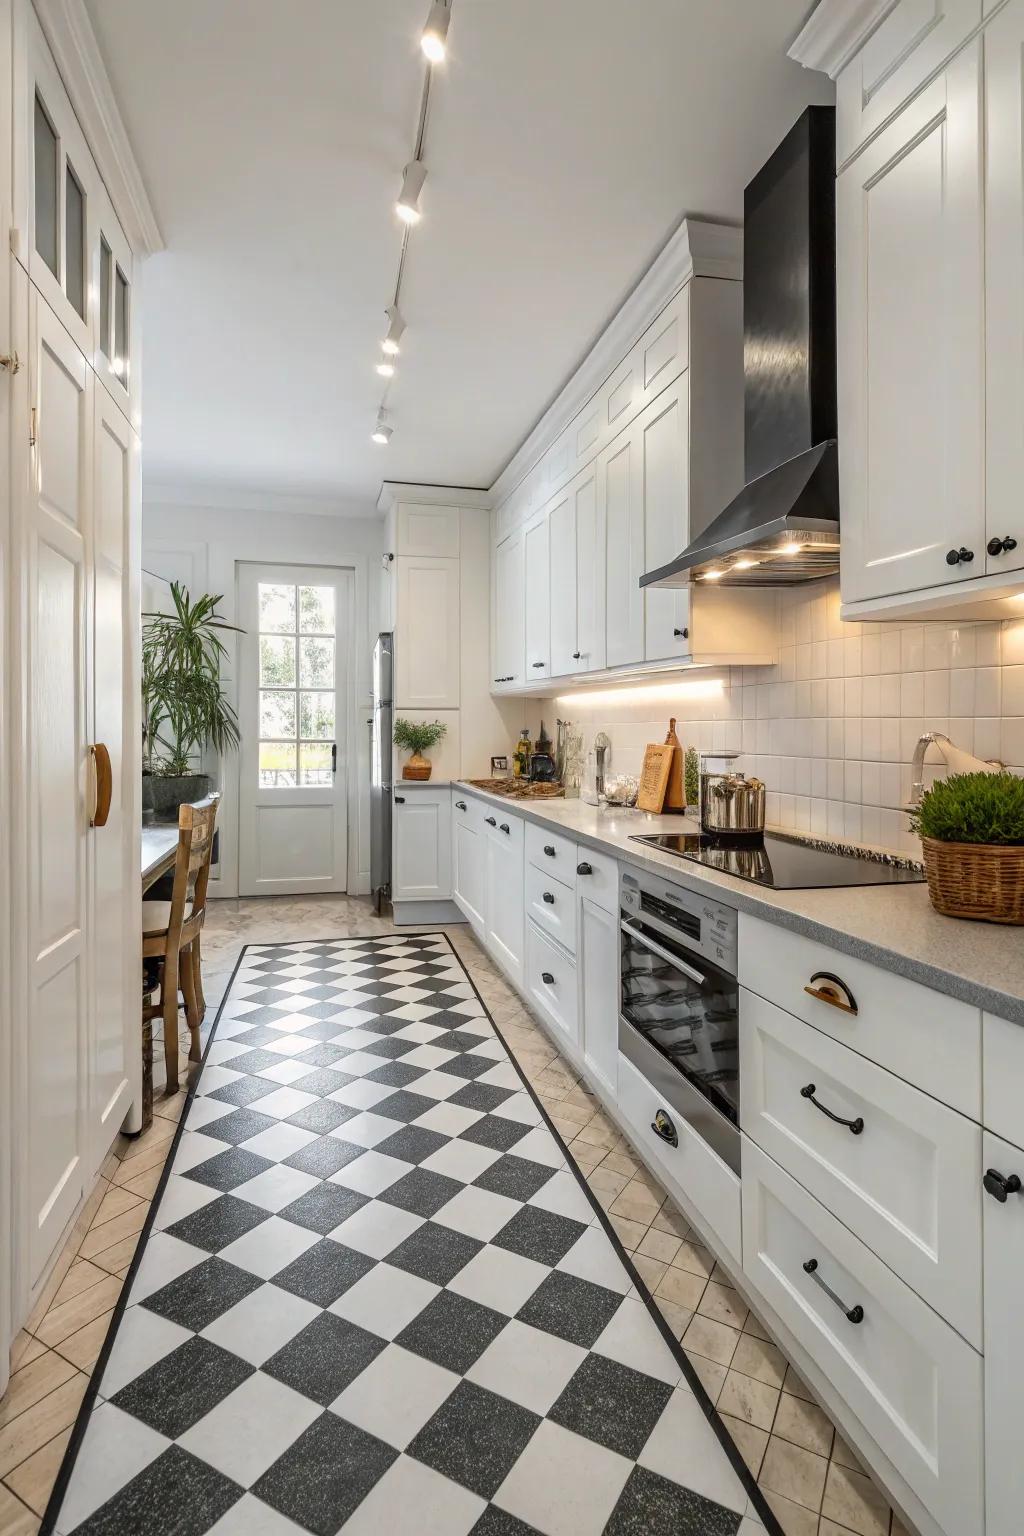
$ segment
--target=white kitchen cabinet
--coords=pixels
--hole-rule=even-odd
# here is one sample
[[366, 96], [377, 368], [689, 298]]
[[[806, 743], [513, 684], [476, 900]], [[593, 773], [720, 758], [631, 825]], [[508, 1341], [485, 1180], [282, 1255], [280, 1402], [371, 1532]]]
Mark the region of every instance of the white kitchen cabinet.
[[460, 530], [461, 508], [447, 507], [424, 503], [399, 503], [397, 511], [397, 531], [398, 549], [401, 554], [416, 557], [439, 557], [457, 559], [460, 554]]
[[525, 604], [525, 676], [527, 683], [551, 676], [551, 621], [549, 524], [545, 516], [524, 531]]
[[395, 684], [395, 704], [396, 710], [458, 708], [460, 700], [460, 563], [456, 558], [397, 556], [397, 612]]
[[485, 815], [486, 877], [485, 942], [492, 955], [518, 987], [524, 984], [524, 868], [523, 821], [507, 811], [488, 809]]
[[394, 792], [393, 825], [393, 864], [392, 901], [445, 900], [452, 897], [451, 789], [447, 786], [432, 788], [406, 788], [399, 781]]
[[605, 666], [605, 571], [604, 510], [598, 494], [597, 464], [595, 460], [575, 477], [570, 487], [574, 508], [575, 549], [574, 558], [576, 589], [576, 648], [579, 670], [598, 671]]
[[[690, 536], [689, 501], [689, 375], [688, 371], [645, 408], [638, 420], [637, 446], [643, 510], [645, 568], [654, 570], [670, 562], [688, 543]], [[652, 661], [673, 658], [685, 659], [690, 651], [688, 632], [688, 590], [684, 588], [648, 589], [645, 594], [645, 660]]]
[[576, 928], [577, 964], [579, 976], [579, 1030], [584, 1058], [588, 1068], [609, 1093], [615, 1094], [617, 1081], [618, 1044], [619, 940], [618, 917], [585, 896], [579, 898]]
[[454, 899], [475, 930], [482, 931], [485, 923], [486, 879], [486, 849], [483, 834], [482, 816], [479, 812], [479, 802], [470, 799], [455, 790], [452, 799], [452, 893]]
[[986, 574], [999, 575], [1024, 567], [1024, 504], [1020, 493], [1024, 477], [1024, 132], [1024, 2], [1013, 0], [991, 22], [985, 33], [985, 134], [986, 446]]
[[524, 678], [525, 642], [525, 608], [524, 604], [525, 558], [524, 536], [521, 530], [510, 535], [495, 549], [493, 571], [493, 624], [492, 637], [493, 691], [522, 686]]
[[985, 1477], [986, 1536], [1018, 1536], [1024, 1505], [1024, 1459], [1019, 1455], [1017, 1440], [1021, 1414], [1021, 1385], [1024, 1380], [1024, 1338], [1020, 1317], [1020, 1282], [1024, 1267], [1024, 1152], [988, 1133], [984, 1137], [983, 1159], [989, 1187], [996, 1192], [984, 1196], [985, 1424], [986, 1428]]
[[555, 495], [548, 508], [550, 575], [550, 644], [552, 676], [563, 676], [574, 672], [580, 664], [580, 655], [577, 643], [577, 605], [575, 500], [569, 486]]
[[839, 407], [842, 526], [841, 580], [843, 601], [849, 603], [964, 581], [985, 573], [983, 232], [982, 228], [981, 45], [976, 39], [906, 106], [840, 175], [837, 190]]
[[598, 494], [604, 505], [605, 535], [606, 660], [609, 667], [639, 663], [644, 659], [644, 594], [639, 585], [644, 569], [645, 544], [639, 424], [635, 423], [622, 432], [598, 459]]
[[577, 999], [577, 978], [575, 961], [532, 920], [526, 922], [523, 987], [530, 1002], [555, 1028], [558, 1034], [573, 1048], [578, 1044]]

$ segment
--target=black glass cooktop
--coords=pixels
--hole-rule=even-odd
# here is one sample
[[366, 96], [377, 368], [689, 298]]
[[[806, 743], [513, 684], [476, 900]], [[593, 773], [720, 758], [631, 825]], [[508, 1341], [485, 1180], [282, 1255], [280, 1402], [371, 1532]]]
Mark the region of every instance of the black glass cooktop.
[[872, 855], [826, 843], [771, 832], [742, 837], [725, 837], [696, 833], [633, 835], [630, 839], [734, 876], [777, 889], [823, 888], [922, 882], [925, 877], [919, 869], [881, 855]]

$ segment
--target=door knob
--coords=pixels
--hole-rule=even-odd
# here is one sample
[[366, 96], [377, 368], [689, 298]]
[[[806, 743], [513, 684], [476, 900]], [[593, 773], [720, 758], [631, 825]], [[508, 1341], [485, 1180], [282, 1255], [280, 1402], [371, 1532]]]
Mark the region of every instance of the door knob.
[[959, 563], [970, 563], [974, 558], [974, 552], [962, 546], [958, 549], [952, 549], [947, 552], [946, 559], [946, 563], [951, 566], [955, 566]]
[[987, 543], [987, 553], [992, 557], [1011, 552], [1017, 547], [1017, 540], [1010, 536], [1004, 538], [994, 537]]
[[986, 1191], [1000, 1203], [1006, 1203], [1008, 1195], [1020, 1193], [1022, 1186], [1021, 1178], [1015, 1174], [1006, 1176], [993, 1169], [988, 1169], [984, 1175], [983, 1180], [983, 1185]]

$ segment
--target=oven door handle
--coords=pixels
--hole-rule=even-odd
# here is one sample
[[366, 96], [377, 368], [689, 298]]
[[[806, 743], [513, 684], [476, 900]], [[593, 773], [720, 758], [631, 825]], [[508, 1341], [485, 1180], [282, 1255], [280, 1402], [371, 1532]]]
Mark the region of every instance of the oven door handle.
[[620, 930], [638, 942], [676, 969], [701, 986], [706, 985], [708, 977], [682, 960], [665, 947], [654, 942], [643, 931], [629, 920], [624, 919], [620, 921]]

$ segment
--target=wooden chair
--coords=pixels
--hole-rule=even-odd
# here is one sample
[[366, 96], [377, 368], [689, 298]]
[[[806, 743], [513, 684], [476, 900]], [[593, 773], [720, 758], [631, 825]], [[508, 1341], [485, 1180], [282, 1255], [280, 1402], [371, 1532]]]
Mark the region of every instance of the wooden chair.
[[143, 924], [143, 958], [160, 962], [160, 1004], [145, 1007], [144, 1020], [162, 1015], [166, 1074], [166, 1093], [172, 1094], [178, 1091], [178, 991], [182, 993], [191, 1039], [189, 1061], [200, 1061], [200, 1024], [206, 1007], [201, 978], [200, 936], [204, 920], [207, 889], [219, 795], [214, 793], [200, 803], [182, 805], [179, 810], [179, 838], [170, 901], [144, 900], [142, 904]]

